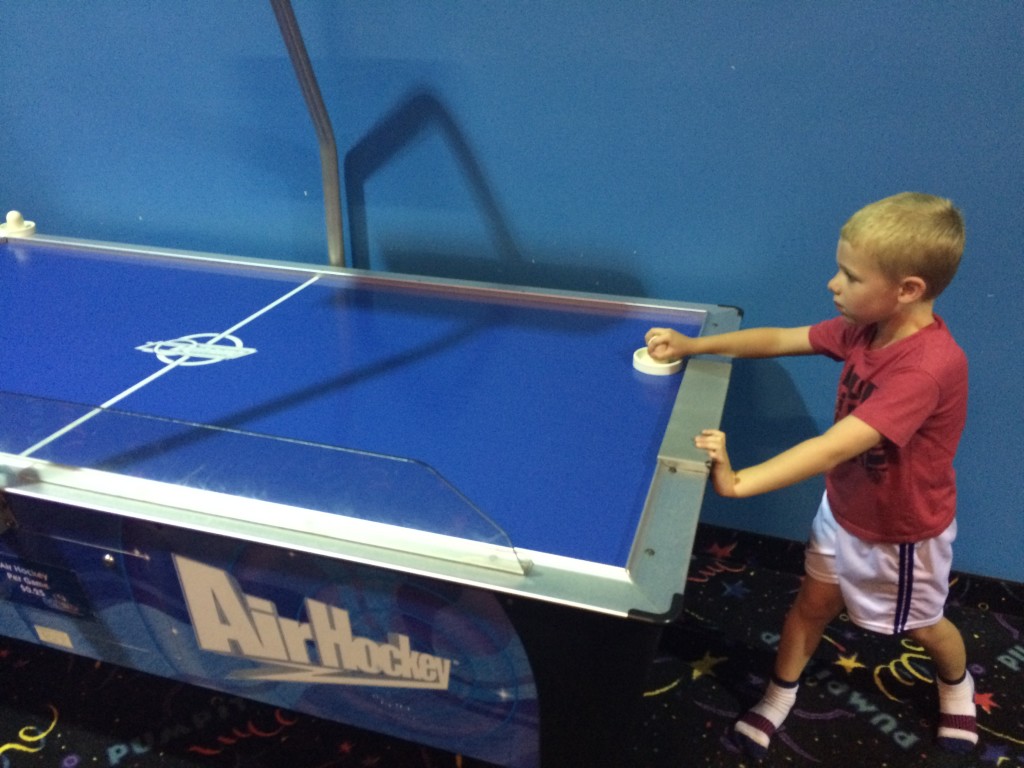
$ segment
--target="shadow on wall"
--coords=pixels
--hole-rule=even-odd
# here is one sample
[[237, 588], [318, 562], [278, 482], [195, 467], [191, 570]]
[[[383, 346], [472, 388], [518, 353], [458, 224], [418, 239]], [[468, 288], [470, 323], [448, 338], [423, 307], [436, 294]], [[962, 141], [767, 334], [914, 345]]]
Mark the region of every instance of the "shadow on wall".
[[[730, 459], [735, 467], [741, 468], [761, 462], [819, 433], [820, 429], [797, 389], [789, 372], [780, 362], [773, 360], [737, 360], [734, 365], [722, 426], [726, 434]], [[823, 479], [819, 477], [770, 493], [747, 499], [727, 499], [719, 497], [709, 485], [702, 509], [702, 521], [726, 527], [805, 541], [824, 488]]]
[[[570, 290], [587, 290], [636, 296], [646, 296], [642, 283], [627, 272], [594, 265], [594, 261], [614, 261], [614, 254], [587, 254], [587, 263], [573, 265], [570, 252], [524, 255], [467, 139], [445, 105], [431, 91], [418, 90], [378, 121], [345, 155], [343, 172], [350, 244], [350, 264], [356, 268], [493, 283]], [[492, 244], [485, 254], [475, 238], [446, 235], [442, 244], [435, 238], [406, 233], [372, 232], [378, 254], [371, 253], [371, 207], [367, 201], [367, 187], [370, 180], [428, 133], [442, 138], [431, 145], [446, 150], [468, 190]], [[757, 463], [820, 432], [784, 365], [772, 360], [736, 361], [722, 427], [729, 435], [730, 454], [737, 467]], [[721, 499], [709, 488], [701, 514], [705, 522], [804, 541], [824, 484], [817, 478], [786, 489], [746, 500]]]
[[375, 233], [376, 240], [386, 242], [379, 268], [389, 272], [558, 289], [591, 290], [635, 296], [644, 295], [641, 281], [627, 273], [594, 265], [591, 258], [587, 264], [568, 264], [557, 256], [539, 261], [536, 254], [526, 257], [515, 241], [510, 227], [474, 153], [460, 128], [448, 110], [434, 94], [425, 89], [412, 94], [384, 117], [348, 151], [344, 159], [344, 181], [350, 244], [350, 265], [362, 269], [373, 269], [370, 242], [369, 207], [366, 200], [366, 188], [370, 179], [426, 133], [432, 132], [442, 139], [441, 145], [450, 154], [470, 193], [491, 240], [493, 257], [484, 257], [478, 244], [448, 239], [440, 246], [434, 238], [388, 237], [386, 233]]

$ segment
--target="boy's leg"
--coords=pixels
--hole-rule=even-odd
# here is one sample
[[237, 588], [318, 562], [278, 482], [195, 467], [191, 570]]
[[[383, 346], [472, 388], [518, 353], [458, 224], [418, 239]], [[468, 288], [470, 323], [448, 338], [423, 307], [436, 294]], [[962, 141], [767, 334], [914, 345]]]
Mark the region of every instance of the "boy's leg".
[[796, 599], [785, 620], [775, 664], [775, 676], [783, 681], [796, 682], [820, 643], [825, 628], [844, 609], [844, 601], [839, 585], [825, 582], [808, 575], [804, 578]]
[[805, 576], [797, 597], [785, 620], [775, 664], [773, 678], [760, 702], [740, 718], [735, 727], [736, 736], [751, 755], [761, 757], [766, 753], [772, 736], [788, 715], [795, 701], [800, 677], [819, 643], [825, 628], [843, 608], [843, 599], [838, 586]]
[[976, 710], [973, 680], [966, 668], [966, 653], [963, 639], [958, 629], [944, 616], [939, 622], [930, 626], [912, 630], [907, 633], [928, 652], [936, 667], [940, 712], [938, 735], [939, 744], [950, 751], [967, 752], [973, 749], [978, 739], [976, 728]]

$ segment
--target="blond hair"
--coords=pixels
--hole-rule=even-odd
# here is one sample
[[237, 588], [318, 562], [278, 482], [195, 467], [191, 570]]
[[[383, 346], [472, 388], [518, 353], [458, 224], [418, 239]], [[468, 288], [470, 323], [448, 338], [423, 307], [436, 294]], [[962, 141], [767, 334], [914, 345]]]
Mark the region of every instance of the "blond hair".
[[874, 257], [879, 269], [894, 282], [913, 275], [924, 279], [926, 286], [925, 299], [933, 299], [947, 287], [957, 271], [965, 242], [965, 229], [962, 215], [950, 200], [922, 193], [905, 192], [874, 202], [857, 211], [841, 228], [840, 238]]

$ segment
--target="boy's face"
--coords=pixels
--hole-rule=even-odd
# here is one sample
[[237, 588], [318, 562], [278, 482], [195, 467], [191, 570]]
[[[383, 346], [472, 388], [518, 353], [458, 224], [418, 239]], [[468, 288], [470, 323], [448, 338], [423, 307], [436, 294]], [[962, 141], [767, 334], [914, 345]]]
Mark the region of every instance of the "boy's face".
[[837, 247], [838, 272], [828, 283], [828, 289], [832, 292], [837, 310], [848, 322], [860, 325], [880, 322], [892, 316], [899, 308], [899, 284], [893, 281], [880, 271], [873, 257], [862, 250], [851, 245], [841, 238]]

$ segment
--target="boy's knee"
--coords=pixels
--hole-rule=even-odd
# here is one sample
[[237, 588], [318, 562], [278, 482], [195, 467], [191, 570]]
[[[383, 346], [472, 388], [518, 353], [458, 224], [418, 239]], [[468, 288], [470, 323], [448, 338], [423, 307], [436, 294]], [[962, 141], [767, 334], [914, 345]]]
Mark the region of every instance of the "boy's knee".
[[912, 639], [916, 641], [925, 641], [947, 637], [953, 634], [959, 634], [955, 626], [946, 617], [942, 617], [934, 623], [926, 626], [917, 627], [907, 630], [905, 634]]
[[805, 585], [800, 591], [793, 608], [802, 617], [807, 620], [823, 623], [827, 623], [833, 619], [842, 611], [844, 604], [841, 593], [837, 585], [817, 582], [813, 585]]
[[919, 645], [928, 646], [931, 639], [935, 637], [935, 625], [930, 625], [925, 627], [918, 627], [906, 631], [905, 635]]

